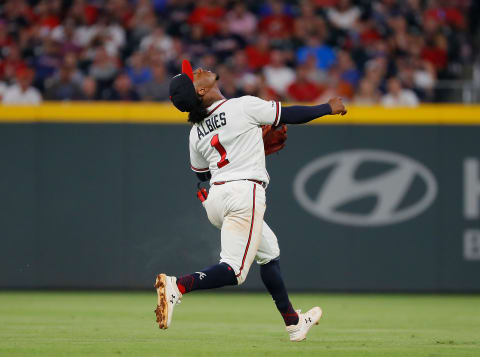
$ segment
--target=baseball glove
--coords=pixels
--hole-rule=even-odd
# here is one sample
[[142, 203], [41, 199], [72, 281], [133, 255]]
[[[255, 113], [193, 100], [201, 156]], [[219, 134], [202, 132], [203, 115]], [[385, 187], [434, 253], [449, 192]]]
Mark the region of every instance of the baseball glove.
[[287, 138], [287, 127], [284, 123], [280, 126], [274, 127], [271, 125], [266, 125], [262, 126], [262, 130], [264, 145], [264, 150], [266, 156], [271, 154], [277, 152], [285, 147]]

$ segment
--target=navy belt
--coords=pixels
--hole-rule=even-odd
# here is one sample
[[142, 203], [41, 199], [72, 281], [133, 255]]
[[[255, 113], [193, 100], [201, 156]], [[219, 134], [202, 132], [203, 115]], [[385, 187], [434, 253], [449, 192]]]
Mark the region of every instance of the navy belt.
[[[266, 188], [267, 184], [265, 182], [257, 180], [249, 179], [245, 179], [247, 180], [256, 183], [260, 185], [264, 188]], [[213, 185], [222, 185], [228, 182], [238, 181], [240, 180], [234, 180], [230, 181], [222, 181], [214, 182]]]

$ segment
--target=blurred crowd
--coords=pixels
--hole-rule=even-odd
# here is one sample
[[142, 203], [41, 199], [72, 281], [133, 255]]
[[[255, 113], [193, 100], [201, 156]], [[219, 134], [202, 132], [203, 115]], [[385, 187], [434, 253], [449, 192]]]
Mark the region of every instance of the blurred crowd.
[[358, 105], [414, 106], [421, 102], [436, 102], [447, 100], [436, 88], [436, 81], [469, 78], [478, 54], [477, 44], [479, 27], [476, 19], [480, 13], [478, 2], [473, 0], [308, 0], [301, 1], [150, 0], [0, 0], [0, 98], [3, 103], [34, 104], [47, 100], [167, 101], [169, 79], [180, 71], [181, 59], [190, 59], [194, 67], [210, 69], [219, 74], [222, 91], [227, 98], [248, 94], [270, 99], [300, 102], [322, 102], [336, 94]]

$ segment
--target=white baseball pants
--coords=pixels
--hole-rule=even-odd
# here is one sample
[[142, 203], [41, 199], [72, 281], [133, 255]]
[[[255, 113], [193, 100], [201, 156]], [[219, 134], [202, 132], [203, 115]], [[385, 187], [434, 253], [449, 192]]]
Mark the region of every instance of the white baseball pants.
[[273, 232], [263, 219], [266, 206], [265, 189], [259, 184], [246, 180], [239, 180], [211, 186], [207, 199], [203, 203], [210, 221], [215, 226], [221, 230], [221, 245], [220, 262], [226, 263], [234, 269], [239, 286], [245, 281], [254, 258], [261, 265], [265, 264], [278, 257], [280, 253], [277, 238]]

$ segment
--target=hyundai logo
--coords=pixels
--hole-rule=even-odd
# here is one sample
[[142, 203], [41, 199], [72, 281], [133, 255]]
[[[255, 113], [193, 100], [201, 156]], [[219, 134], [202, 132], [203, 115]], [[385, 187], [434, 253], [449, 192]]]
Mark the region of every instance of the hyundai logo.
[[[301, 169], [294, 181], [294, 194], [301, 206], [314, 216], [336, 223], [355, 226], [381, 226], [405, 221], [418, 215], [430, 206], [436, 197], [437, 189], [437, 183], [430, 170], [420, 163], [406, 156], [390, 152], [378, 150], [350, 150], [331, 154], [317, 159]], [[360, 173], [367, 165], [384, 167], [383, 171], [379, 173], [372, 170], [364, 178]], [[367, 204], [354, 206], [358, 202]]]

